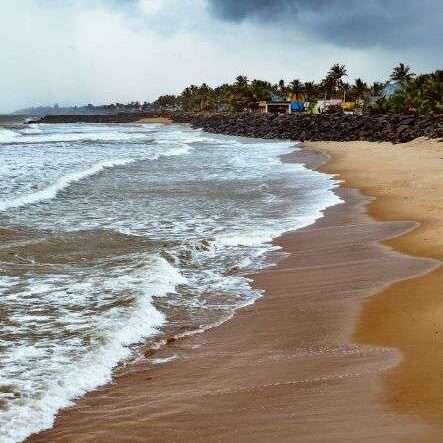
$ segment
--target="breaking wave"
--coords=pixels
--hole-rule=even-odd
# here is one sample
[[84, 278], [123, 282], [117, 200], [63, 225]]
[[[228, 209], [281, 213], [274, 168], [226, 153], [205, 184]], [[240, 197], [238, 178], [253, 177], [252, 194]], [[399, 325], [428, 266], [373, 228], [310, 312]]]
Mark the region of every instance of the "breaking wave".
[[87, 169], [68, 174], [60, 178], [53, 184], [35, 192], [15, 198], [15, 199], [0, 201], [0, 211], [4, 211], [11, 208], [17, 208], [38, 203], [56, 198], [57, 194], [64, 190], [74, 183], [82, 180], [86, 178], [97, 174], [103, 171], [104, 169], [119, 166], [126, 165], [136, 160], [132, 159], [119, 159], [99, 162]]
[[[161, 257], [151, 256], [149, 264], [132, 270], [121, 269], [121, 274], [107, 280], [103, 291], [127, 291], [130, 287], [135, 300], [129, 314], [121, 315], [111, 310], [107, 317], [101, 318], [97, 325], [100, 345], [86, 352], [81, 359], [72, 361], [66, 360], [71, 342], [48, 343], [47, 350], [43, 342], [39, 350], [28, 344], [19, 344], [8, 352], [6, 361], [7, 367], [0, 378], [0, 401], [4, 395], [9, 401], [8, 410], [0, 412], [1, 443], [14, 443], [22, 440], [34, 433], [52, 426], [57, 411], [72, 405], [72, 401], [90, 391], [110, 381], [112, 376], [112, 369], [119, 363], [129, 358], [132, 352], [129, 346], [137, 343], [145, 337], [155, 334], [165, 321], [164, 315], [153, 306], [152, 297], [163, 297], [176, 290], [176, 286], [186, 281], [179, 271]], [[76, 283], [70, 276], [65, 289], [70, 293], [69, 303], [76, 302], [76, 297], [83, 302], [85, 292], [93, 292], [97, 285], [103, 284], [103, 278], [99, 276]], [[56, 283], [50, 281], [38, 286], [37, 282], [23, 294], [27, 298], [44, 303], [48, 301], [48, 294], [55, 290]], [[24, 327], [29, 326], [31, 334], [34, 327], [43, 328], [48, 318], [30, 314], [15, 318]], [[37, 385], [45, 389], [32, 400], [26, 396], [34, 396]], [[26, 366], [30, 360], [37, 360], [32, 369], [27, 370]], [[72, 319], [66, 318], [66, 327], [74, 327]], [[35, 386], [28, 384], [27, 376], [33, 377]], [[59, 300], [50, 302], [59, 305], [65, 297], [57, 296]], [[77, 328], [83, 328], [84, 324], [77, 322]], [[27, 313], [27, 305], [23, 310]]]
[[20, 135], [14, 131], [3, 128], [0, 128], [0, 143], [11, 143], [16, 141]]

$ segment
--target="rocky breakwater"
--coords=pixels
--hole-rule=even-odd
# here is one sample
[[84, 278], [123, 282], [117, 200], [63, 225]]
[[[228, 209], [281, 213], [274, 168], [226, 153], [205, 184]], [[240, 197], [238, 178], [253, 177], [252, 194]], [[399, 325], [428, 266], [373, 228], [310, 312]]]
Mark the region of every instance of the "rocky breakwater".
[[77, 114], [55, 115], [47, 115], [30, 123], [46, 123], [50, 124], [65, 123], [101, 123], [105, 124], [114, 123], [132, 123], [144, 118], [154, 118], [165, 117], [165, 114], [155, 113], [140, 112], [138, 113], [120, 113], [98, 114]]
[[208, 132], [221, 134], [272, 139], [288, 139], [300, 141], [380, 141], [396, 143], [404, 143], [420, 137], [435, 138], [443, 138], [443, 115], [429, 115], [425, 116], [407, 115], [371, 115], [323, 114], [319, 115], [299, 114], [286, 115], [247, 113], [222, 113], [220, 114], [176, 114], [172, 116], [173, 120], [178, 123], [189, 123], [196, 128], [201, 128]]

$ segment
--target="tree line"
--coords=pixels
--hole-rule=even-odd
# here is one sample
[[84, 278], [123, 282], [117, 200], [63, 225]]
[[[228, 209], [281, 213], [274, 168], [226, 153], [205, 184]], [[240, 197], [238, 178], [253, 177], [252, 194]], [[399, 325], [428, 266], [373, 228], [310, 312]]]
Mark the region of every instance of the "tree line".
[[385, 113], [407, 113], [412, 112], [421, 114], [434, 113], [443, 113], [443, 70], [438, 70], [432, 73], [417, 75], [412, 72], [410, 66], [401, 63], [393, 69], [389, 79], [384, 82], [365, 83], [360, 77], [350, 83], [346, 66], [341, 64], [333, 64], [322, 80], [318, 82], [295, 79], [289, 82], [282, 80], [276, 83], [258, 79], [250, 80], [246, 75], [239, 75], [233, 83], [226, 83], [213, 88], [204, 83], [200, 86], [190, 85], [177, 95], [162, 95], [152, 103], [135, 101], [125, 104], [119, 103], [96, 106], [92, 105], [63, 107], [57, 105], [28, 108], [15, 112], [20, 114], [39, 115], [76, 114], [103, 114], [172, 111], [199, 112], [237, 112], [258, 110], [258, 102], [276, 99], [286, 100], [289, 98], [313, 104], [320, 100], [337, 99], [356, 104], [358, 109], [364, 112]]
[[409, 66], [401, 63], [393, 69], [390, 79], [384, 82], [367, 83], [360, 78], [355, 79], [352, 83], [348, 81], [348, 72], [346, 66], [341, 64], [334, 64], [327, 73], [324, 79], [319, 82], [309, 81], [304, 82], [299, 79], [295, 79], [288, 83], [282, 80], [274, 84], [264, 80], [255, 79], [251, 80], [245, 75], [239, 75], [232, 84], [226, 83], [213, 88], [204, 83], [200, 86], [192, 85], [185, 88], [180, 95], [162, 95], [151, 105], [160, 110], [182, 110], [188, 112], [214, 112], [223, 111], [236, 112], [256, 110], [260, 101], [268, 101], [278, 98], [285, 100], [289, 97], [312, 103], [319, 100], [338, 99], [349, 102], [358, 102], [360, 107], [372, 112], [416, 112], [420, 113], [443, 112], [443, 71], [440, 70], [429, 74], [415, 75]]

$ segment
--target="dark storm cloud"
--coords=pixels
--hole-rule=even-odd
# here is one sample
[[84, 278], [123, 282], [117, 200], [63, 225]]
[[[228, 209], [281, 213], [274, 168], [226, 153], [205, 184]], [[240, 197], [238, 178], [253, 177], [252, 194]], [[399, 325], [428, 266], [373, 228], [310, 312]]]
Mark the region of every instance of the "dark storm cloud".
[[248, 0], [209, 0], [210, 7], [215, 15], [221, 18], [234, 21], [241, 21], [247, 18], [256, 18], [264, 20], [272, 20], [284, 17], [293, 16], [297, 14], [300, 9], [315, 10], [321, 9], [332, 2], [328, 0]]
[[271, 26], [281, 23], [338, 45], [355, 47], [378, 46], [389, 48], [427, 46], [437, 45], [440, 49], [443, 45], [443, 0], [278, 0], [208, 0], [210, 12], [219, 19], [235, 22], [248, 20], [257, 21], [266, 26]]

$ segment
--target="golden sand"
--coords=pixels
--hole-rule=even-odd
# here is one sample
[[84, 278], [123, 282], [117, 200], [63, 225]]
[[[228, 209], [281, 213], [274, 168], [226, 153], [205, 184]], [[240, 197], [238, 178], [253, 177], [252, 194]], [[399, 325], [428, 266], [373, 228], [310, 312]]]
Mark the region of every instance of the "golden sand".
[[[400, 350], [404, 357], [402, 363], [384, 376], [384, 392], [383, 399], [389, 407], [404, 414], [421, 416], [425, 421], [434, 425], [435, 431], [426, 441], [443, 442], [443, 268], [439, 267], [431, 273], [418, 278], [397, 283], [372, 298], [365, 304], [355, 336], [359, 343], [391, 346]], [[321, 150], [333, 157], [323, 169], [329, 172], [338, 173], [345, 181], [346, 186], [357, 187], [366, 194], [377, 198], [369, 205], [369, 214], [380, 220], [416, 220], [420, 226], [406, 235], [384, 242], [389, 246], [405, 254], [443, 260], [443, 142], [418, 139], [410, 143], [397, 145], [385, 143], [348, 142], [344, 143], [310, 143], [311, 147]]]
[[149, 124], [152, 123], [171, 124], [172, 122], [172, 120], [166, 117], [151, 117], [149, 118], [144, 118], [137, 120], [136, 124], [137, 123]]

